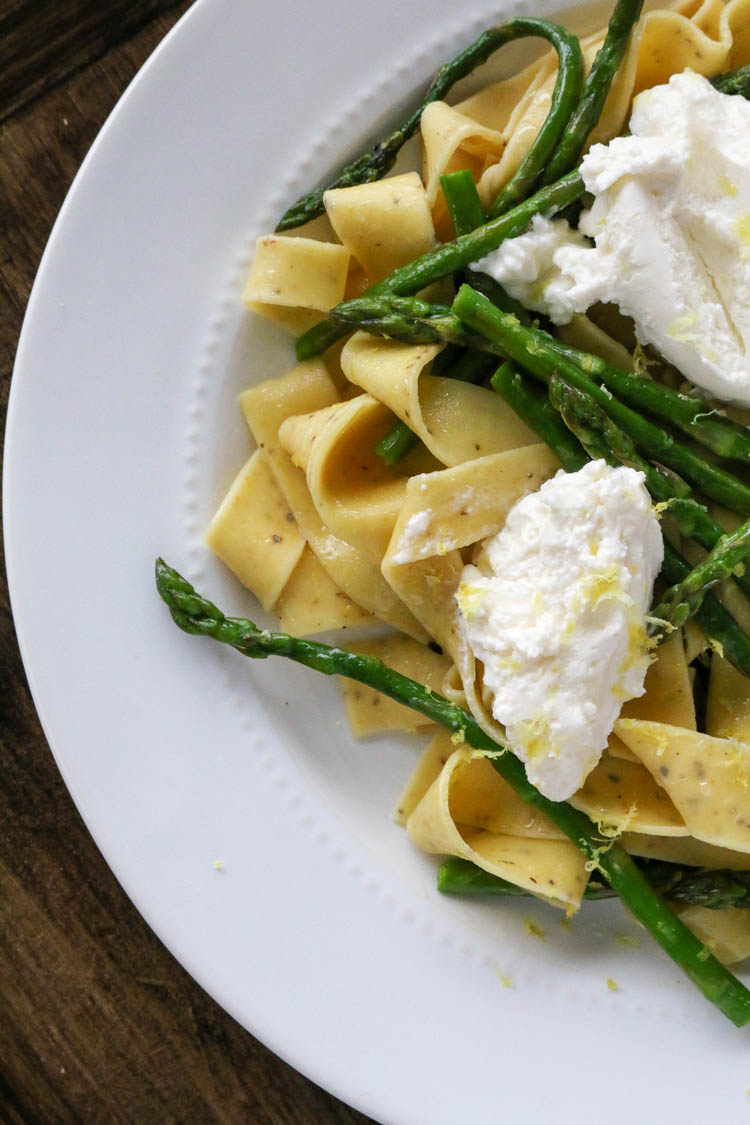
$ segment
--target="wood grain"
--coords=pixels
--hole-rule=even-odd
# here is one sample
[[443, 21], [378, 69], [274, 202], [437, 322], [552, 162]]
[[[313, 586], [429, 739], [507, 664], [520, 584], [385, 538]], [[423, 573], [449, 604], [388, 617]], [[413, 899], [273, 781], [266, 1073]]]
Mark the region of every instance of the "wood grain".
[[[136, 912], [110, 872], [74, 809], [42, 734], [20, 662], [4, 579], [0, 585], [0, 966], [0, 1123], [11, 1125], [51, 1125], [73, 1123], [215, 1123], [266, 1125], [366, 1125], [367, 1120], [289, 1068], [225, 1014], [176, 963]], [[3, 249], [0, 261], [0, 409], [6, 413], [12, 361], [23, 312], [42, 250], [64, 195], [91, 142], [123, 89], [187, 4], [83, 2], [59, 5], [13, 0], [2, 15], [18, 57], [10, 76], [0, 67], [0, 83], [11, 107], [0, 130], [4, 191], [2, 202]], [[54, 31], [63, 11], [70, 22], [64, 32]]]
[[98, 5], [88, 0], [66, 0], [63, 4], [25, 0], [5, 0], [0, 12], [0, 120], [6, 118], [81, 67], [86, 66], [113, 46], [122, 43], [161, 12], [179, 8], [178, 0], [112, 0]]

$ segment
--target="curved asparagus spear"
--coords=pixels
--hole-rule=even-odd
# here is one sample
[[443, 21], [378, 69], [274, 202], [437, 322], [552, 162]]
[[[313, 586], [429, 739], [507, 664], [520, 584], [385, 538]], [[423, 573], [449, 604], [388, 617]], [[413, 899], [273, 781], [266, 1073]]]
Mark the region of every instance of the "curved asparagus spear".
[[532, 190], [561, 139], [564, 130], [579, 100], [583, 83], [584, 67], [580, 44], [576, 38], [558, 28], [558, 37], [548, 36], [558, 54], [558, 68], [547, 117], [520, 165], [509, 181], [502, 189], [489, 209], [488, 217], [492, 219], [504, 214], [523, 200]]
[[[723, 909], [729, 907], [750, 908], [750, 871], [705, 870], [680, 864], [636, 859], [636, 864], [642, 871], [650, 886], [668, 900], [683, 905], [698, 905], [710, 909]], [[450, 857], [438, 868], [437, 887], [442, 893], [465, 895], [475, 894], [508, 897], [532, 897], [528, 891], [478, 867], [470, 861], [457, 857]], [[584, 893], [585, 899], [594, 900], [613, 897], [614, 891], [605, 883], [592, 877]]]
[[[430, 284], [464, 268], [496, 248], [506, 239], [522, 233], [535, 214], [551, 215], [561, 210], [580, 197], [584, 191], [583, 182], [578, 172], [571, 172], [568, 176], [542, 189], [510, 211], [469, 233], [424, 254], [366, 291], [368, 295], [388, 294], [411, 295]], [[296, 348], [297, 358], [302, 361], [318, 355], [346, 334], [347, 329], [340, 323], [325, 319], [298, 338]]]
[[613, 80], [625, 53], [634, 26], [640, 15], [644, 0], [619, 0], [610, 19], [604, 41], [595, 58], [586, 80], [580, 101], [570, 118], [556, 150], [545, 172], [544, 182], [549, 183], [576, 166], [589, 136], [599, 119]]
[[549, 345], [549, 337], [537, 329], [521, 326], [515, 318], [499, 311], [482, 295], [465, 285], [460, 289], [452, 308], [467, 327], [486, 336], [492, 344], [536, 377], [547, 383], [554, 373], [558, 372], [573, 386], [588, 392], [597, 404], [630, 435], [638, 448], [648, 457], [672, 468], [708, 497], [744, 516], [750, 515], [750, 487], [720, 467], [703, 460], [661, 428], [649, 422], [590, 379], [578, 366]]
[[316, 189], [305, 195], [286, 211], [276, 228], [277, 232], [293, 228], [311, 220], [323, 211], [323, 192], [329, 188], [347, 187], [380, 179], [393, 165], [402, 146], [417, 131], [423, 110], [432, 102], [443, 99], [455, 83], [469, 74], [501, 47], [514, 40], [526, 37], [540, 37], [546, 39], [558, 53], [558, 78], [549, 115], [535, 142], [537, 175], [553, 150], [578, 99], [583, 79], [583, 60], [578, 39], [560, 26], [543, 19], [532, 17], [517, 17], [498, 27], [487, 30], [454, 59], [442, 65], [436, 73], [423, 99], [404, 122], [387, 137], [346, 165], [326, 188]]
[[[432, 101], [444, 98], [456, 82], [470, 73], [508, 40], [502, 35], [507, 25], [484, 33], [460, 54], [439, 69], [421, 102], [408, 118], [387, 137], [346, 165], [326, 187], [314, 190], [303, 196], [285, 212], [276, 228], [277, 232], [294, 228], [311, 220], [323, 212], [323, 193], [327, 188], [344, 187], [378, 180], [390, 170], [402, 146], [417, 129], [424, 108]], [[584, 129], [584, 101], [589, 108], [585, 116], [591, 122], [586, 131], [587, 137], [599, 116], [612, 78], [603, 73], [612, 67], [624, 39], [627, 44], [625, 31], [626, 15], [624, 11], [615, 28], [612, 19], [608, 33], [610, 50], [599, 65], [600, 50], [594, 65], [602, 81], [594, 86], [590, 75], [578, 108], [573, 110], [574, 118], [580, 120], [580, 131]], [[712, 78], [713, 83], [722, 93], [750, 95], [750, 65]], [[571, 132], [572, 118], [563, 137]], [[537, 31], [527, 31], [528, 35], [542, 34]], [[572, 167], [576, 160], [570, 159], [567, 167]]]
[[486, 752], [494, 768], [527, 803], [545, 812], [600, 871], [630, 910], [709, 1001], [713, 1002], [738, 1028], [750, 1022], [750, 992], [710, 952], [655, 894], [633, 860], [617, 843], [603, 839], [587, 816], [566, 803], [547, 800], [528, 782], [522, 763], [482, 731], [472, 716], [433, 691], [389, 668], [375, 657], [260, 629], [248, 620], [227, 618], [163, 560], [156, 560], [156, 580], [159, 594], [168, 606], [176, 624], [186, 632], [211, 637], [251, 657], [283, 656], [329, 675], [343, 675], [363, 683], [416, 710], [453, 732], [460, 732], [469, 745]]

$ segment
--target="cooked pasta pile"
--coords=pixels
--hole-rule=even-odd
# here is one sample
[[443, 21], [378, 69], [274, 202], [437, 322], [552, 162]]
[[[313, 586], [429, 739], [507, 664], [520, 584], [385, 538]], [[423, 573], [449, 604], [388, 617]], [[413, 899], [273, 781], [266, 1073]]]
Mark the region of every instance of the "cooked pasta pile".
[[[492, 389], [441, 374], [442, 344], [407, 344], [358, 332], [328, 352], [245, 390], [239, 401], [256, 446], [207, 529], [209, 546], [288, 632], [299, 636], [373, 625], [373, 637], [350, 647], [379, 656], [386, 663], [467, 708], [491, 736], [503, 741], [483, 690], [482, 675], [458, 627], [455, 594], [464, 563], [481, 559], [482, 542], [499, 531], [511, 506], [556, 473], [561, 463]], [[555, 52], [548, 52], [520, 73], [487, 86], [455, 106], [436, 100], [421, 115], [422, 168], [325, 193], [326, 216], [292, 234], [261, 237], [244, 296], [249, 308], [298, 334], [312, 327], [331, 309], [455, 234], [439, 183], [442, 174], [469, 168], [485, 208], [516, 171], [548, 114], [557, 69]], [[647, 676], [645, 696], [625, 704], [604, 756], [571, 802], [634, 855], [711, 868], [750, 870], [750, 683], [690, 624], [661, 646]], [[345, 709], [355, 736], [417, 729], [433, 735], [398, 804], [397, 816], [418, 848], [463, 858], [570, 912], [579, 907], [591, 864], [545, 815], [531, 811], [483, 758], [401, 705], [355, 683], [342, 681]], [[590, 143], [609, 140], [626, 127], [633, 95], [688, 67], [710, 77], [750, 61], [750, 0], [705, 0], [648, 12], [639, 19]], [[750, 926], [743, 910], [690, 907], [682, 918], [728, 962], [750, 956]], [[565, 340], [633, 371], [627, 325], [581, 315], [559, 333]], [[419, 444], [394, 467], [376, 455], [375, 445], [393, 426], [395, 414], [420, 438]], [[696, 659], [711, 667], [698, 731], [692, 681]], [[749, 606], [728, 587], [724, 594], [743, 628], [750, 629]], [[602, 30], [581, 41], [587, 67], [605, 38]], [[450, 303], [453, 284], [444, 280], [427, 296]]]

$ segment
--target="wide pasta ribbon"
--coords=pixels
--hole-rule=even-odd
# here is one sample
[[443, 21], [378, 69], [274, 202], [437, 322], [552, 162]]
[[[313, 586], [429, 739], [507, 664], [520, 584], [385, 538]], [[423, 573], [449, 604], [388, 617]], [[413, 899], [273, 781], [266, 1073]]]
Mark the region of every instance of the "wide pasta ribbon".
[[[552, 827], [548, 830], [539, 815], [532, 813], [495, 772], [488, 762], [467, 749], [454, 750], [408, 816], [405, 827], [416, 846], [429, 853], [456, 855], [470, 860], [485, 870], [508, 880], [550, 903], [572, 911], [578, 909], [588, 878], [585, 859], [577, 848]], [[523, 836], [506, 830], [532, 820], [538, 822], [539, 831], [528, 830]], [[427, 782], [428, 774], [423, 771], [422, 780]]]
[[287, 418], [279, 429], [279, 440], [298, 467], [304, 469], [312, 500], [322, 521], [333, 533], [374, 558], [379, 566], [387, 548], [403, 499], [409, 473], [431, 470], [440, 466], [424, 448], [416, 450], [396, 466], [389, 467], [373, 452], [377, 441], [391, 428], [393, 420], [391, 412], [369, 394], [360, 394], [352, 399], [316, 412]]
[[438, 345], [410, 345], [358, 332], [348, 341], [341, 354], [341, 366], [347, 378], [389, 408], [416, 433], [434, 457], [444, 465], [454, 466], [489, 454], [532, 444], [537, 439], [499, 395], [488, 389], [445, 377], [429, 375], [429, 365], [441, 349]]
[[316, 360], [296, 367], [282, 378], [268, 380], [245, 391], [241, 397], [241, 406], [257, 443], [264, 451], [277, 483], [306, 540], [321, 566], [336, 585], [356, 604], [383, 621], [418, 639], [426, 639], [424, 632], [410, 612], [384, 580], [374, 559], [333, 534], [322, 521], [310, 494], [303, 470], [297, 467], [279, 441], [278, 432], [283, 421], [292, 414], [311, 413], [332, 405], [338, 400], [338, 394], [323, 364]]
[[750, 745], [734, 739], [722, 739], [657, 722], [645, 722], [633, 719], [619, 719], [615, 726], [616, 733], [666, 791], [684, 819], [690, 835], [707, 843], [737, 851], [750, 852], [750, 826], [747, 821], [747, 795], [750, 782]]

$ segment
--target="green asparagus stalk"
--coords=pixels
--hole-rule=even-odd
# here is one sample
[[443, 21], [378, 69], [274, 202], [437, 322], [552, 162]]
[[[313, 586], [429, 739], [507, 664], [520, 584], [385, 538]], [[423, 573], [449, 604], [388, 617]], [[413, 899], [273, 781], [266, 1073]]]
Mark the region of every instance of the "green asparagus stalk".
[[[736, 620], [713, 593], [709, 592], [706, 596], [696, 615], [696, 619], [703, 633], [720, 653], [726, 659], [743, 675], [750, 678], [750, 638], [742, 629]], [[685, 579], [689, 574], [691, 569], [689, 564], [665, 537], [664, 542], [664, 561], [662, 567], [662, 575], [668, 582], [675, 584]]]
[[[683, 905], [696, 905], [711, 909], [724, 909], [728, 907], [750, 908], [750, 871], [705, 870], [680, 864], [636, 859], [635, 863], [640, 868], [651, 887], [669, 901]], [[449, 857], [438, 869], [437, 887], [442, 893], [462, 895], [490, 895], [506, 897], [532, 897], [530, 893], [500, 877], [483, 870], [470, 861], [457, 857]], [[594, 900], [614, 897], [614, 892], [608, 884], [592, 876], [584, 894], [585, 899]]]
[[417, 434], [402, 420], [398, 419], [393, 426], [375, 446], [374, 450], [377, 456], [387, 465], [392, 467], [399, 463], [410, 452], [416, 447], [420, 440]]
[[[486, 223], [486, 217], [471, 172], [466, 169], [441, 176], [441, 187], [458, 237], [467, 234]], [[469, 283], [505, 312], [512, 312], [524, 323], [531, 323], [530, 315], [520, 302], [509, 296], [499, 283], [486, 274], [469, 269], [466, 279]]]
[[556, 150], [545, 172], [544, 182], [549, 184], [576, 166], [590, 134], [598, 122], [614, 77], [622, 61], [634, 26], [640, 16], [643, 0], [619, 0], [610, 19], [604, 41], [595, 58], [586, 80], [580, 101], [570, 118]]
[[[540, 190], [510, 211], [469, 233], [424, 254], [366, 291], [367, 295], [412, 295], [430, 284], [464, 268], [496, 248], [506, 239], [522, 233], [535, 214], [551, 215], [561, 210], [580, 197], [584, 191], [583, 182], [578, 172], [573, 172], [555, 183]], [[319, 354], [345, 335], [348, 330], [341, 321], [324, 320], [298, 338], [296, 348], [297, 357], [301, 362]]]
[[[553, 424], [548, 411], [539, 409], [537, 399], [526, 382], [521, 379], [513, 381], [511, 394], [504, 397], [524, 421], [557, 456], [567, 471], [576, 471], [589, 458], [602, 459], [613, 465], [626, 464], [645, 472], [647, 483], [655, 499], [664, 499], [666, 486], [676, 490], [678, 478], [662, 467], [651, 466], [636, 455], [630, 440], [608, 418], [609, 427], [577, 426], [573, 422], [570, 437], [575, 436], [578, 446], [571, 449], [560, 434], [559, 423]], [[713, 593], [708, 593], [697, 613], [697, 620], [704, 634], [740, 673], [750, 678], [750, 639], [734, 618]], [[684, 580], [692, 568], [665, 537], [662, 575], [668, 583], [675, 584]], [[498, 372], [491, 382], [502, 395], [509, 382], [506, 369], [505, 380]]]
[[514, 314], [521, 324], [528, 325], [532, 324], [532, 315], [517, 300], [510, 296], [498, 282], [487, 274], [469, 268], [466, 272], [466, 281], [475, 289], [480, 292], [497, 307], [504, 312]]
[[658, 620], [657, 629], [662, 628], [661, 623], [668, 623], [678, 628], [698, 612], [707, 592], [711, 587], [732, 576], [738, 566], [744, 568], [744, 563], [750, 553], [750, 520], [746, 522], [737, 529], [721, 537], [713, 549], [687, 576], [667, 590], [658, 606], [652, 612], [653, 617]]
[[549, 336], [550, 348], [578, 365], [591, 379], [606, 386], [620, 399], [640, 412], [646, 412], [675, 427], [724, 458], [750, 463], [750, 429], [733, 421], [716, 410], [712, 410], [700, 395], [679, 392], [654, 381], [618, 368], [599, 357], [582, 351]]
[[639, 450], [650, 459], [664, 464], [678, 473], [708, 497], [743, 516], [750, 515], [750, 487], [720, 467], [704, 461], [664, 430], [648, 421], [613, 396], [610, 391], [597, 385], [574, 363], [551, 347], [547, 335], [537, 329], [524, 327], [513, 317], [498, 310], [482, 295], [465, 285], [460, 289], [452, 308], [467, 327], [486, 336], [494, 348], [498, 348], [534, 376], [547, 384], [555, 372], [559, 372], [569, 384], [589, 393], [596, 403], [631, 436]]
[[284, 656], [328, 675], [342, 675], [357, 680], [418, 711], [440, 725], [460, 734], [469, 745], [486, 753], [493, 766], [525, 802], [546, 813], [600, 871], [624, 903], [701, 992], [711, 1002], [739, 1028], [750, 1022], [750, 991], [713, 956], [708, 948], [680, 921], [652, 889], [629, 855], [615, 841], [603, 839], [587, 816], [564, 802], [554, 802], [542, 796], [528, 781], [521, 761], [487, 736], [470, 715], [435, 692], [388, 667], [374, 657], [261, 629], [248, 620], [227, 617], [215, 606], [196, 592], [190, 583], [160, 559], [156, 563], [157, 590], [169, 608], [176, 625], [188, 633], [207, 636], [231, 646], [251, 658], [265, 658], [272, 655]]
[[551, 404], [549, 397], [536, 387], [529, 384], [509, 361], [500, 366], [491, 379], [491, 385], [530, 429], [541, 438], [558, 457], [564, 469], [569, 472], [576, 472], [590, 459], [578, 439], [562, 421]]
[[458, 171], [442, 175], [440, 179], [441, 187], [457, 237], [467, 234], [486, 223], [486, 216], [471, 172], [467, 169]]
[[520, 165], [509, 181], [504, 186], [489, 209], [488, 218], [493, 219], [509, 211], [527, 197], [541, 176], [560, 140], [567, 124], [579, 100], [583, 83], [584, 67], [580, 45], [575, 37], [560, 34], [557, 40], [549, 37], [558, 54], [558, 70], [547, 117]]
[[712, 84], [719, 92], [731, 95], [739, 95], [746, 98], [750, 97], [750, 63], [734, 70], [718, 75], [711, 79]]
[[347, 331], [361, 330], [371, 334], [400, 340], [412, 344], [437, 344], [446, 342], [466, 348], [472, 347], [500, 354], [499, 349], [487, 345], [482, 336], [469, 330], [449, 307], [432, 303], [416, 297], [400, 297], [387, 294], [366, 294], [335, 306], [330, 313], [333, 324], [345, 326]]
[[577, 102], [583, 79], [583, 60], [578, 39], [561, 27], [546, 20], [532, 17], [517, 17], [498, 27], [487, 30], [455, 58], [442, 65], [436, 73], [423, 99], [403, 123], [388, 136], [346, 165], [326, 187], [310, 191], [285, 212], [276, 228], [278, 232], [293, 228], [309, 221], [323, 212], [323, 192], [330, 188], [346, 187], [378, 180], [392, 167], [402, 146], [417, 131], [423, 110], [432, 102], [443, 99], [457, 81], [467, 76], [501, 47], [514, 40], [527, 37], [540, 37], [546, 39], [558, 53], [558, 76], [548, 117], [534, 143], [534, 163], [538, 174], [557, 144], [567, 121]]

